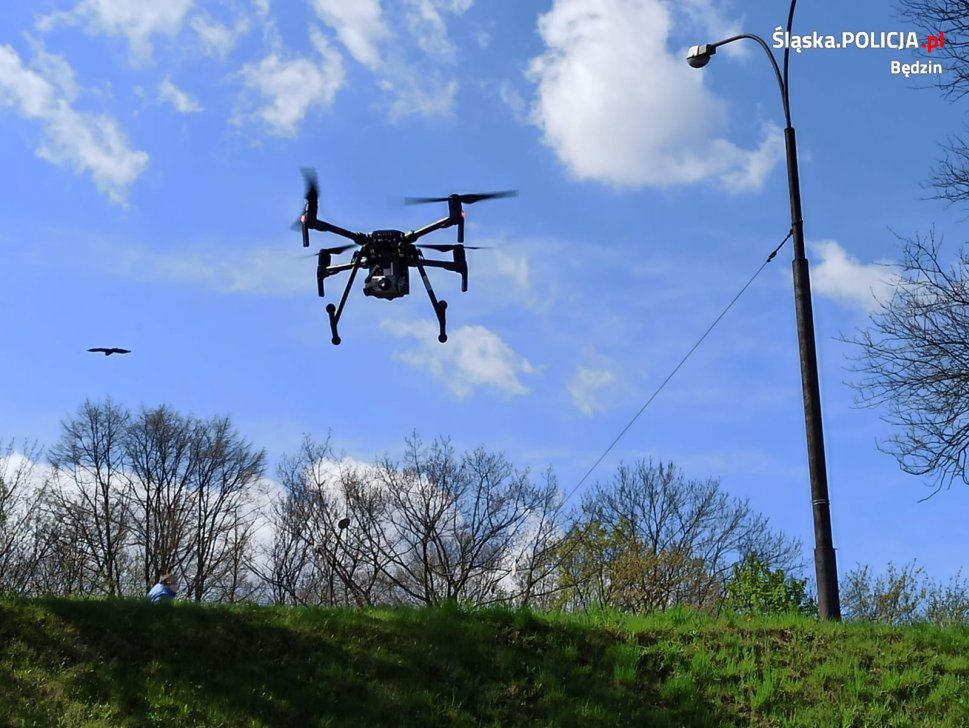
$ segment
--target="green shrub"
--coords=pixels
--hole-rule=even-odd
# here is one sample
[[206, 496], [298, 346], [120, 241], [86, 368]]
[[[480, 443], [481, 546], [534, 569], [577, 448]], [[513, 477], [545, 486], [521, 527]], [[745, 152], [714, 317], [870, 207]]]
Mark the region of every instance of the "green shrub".
[[782, 614], [794, 612], [810, 615], [815, 613], [816, 607], [806, 594], [806, 581], [789, 575], [782, 569], [772, 570], [755, 556], [748, 556], [732, 567], [732, 573], [726, 584], [727, 595], [724, 604], [725, 609], [741, 613], [763, 615]]

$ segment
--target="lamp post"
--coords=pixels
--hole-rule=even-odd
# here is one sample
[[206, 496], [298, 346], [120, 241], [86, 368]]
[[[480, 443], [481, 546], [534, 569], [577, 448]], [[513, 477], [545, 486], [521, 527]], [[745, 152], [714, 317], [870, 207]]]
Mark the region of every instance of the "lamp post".
[[[825, 620], [839, 620], [841, 616], [835, 551], [833, 546], [822, 425], [818, 371], [808, 262], [805, 253], [795, 134], [791, 121], [788, 87], [789, 49], [785, 49], [783, 75], [767, 43], [757, 35], [739, 34], [711, 44], [692, 46], [686, 59], [691, 67], [700, 68], [706, 66], [719, 47], [741, 39], [753, 40], [761, 46], [769, 58], [780, 88], [786, 124], [785, 140], [791, 213], [791, 223], [794, 257], [792, 265], [803, 396], [815, 539], [815, 561], [820, 619]], [[792, 0], [787, 25], [788, 38], [791, 30], [796, 0]]]

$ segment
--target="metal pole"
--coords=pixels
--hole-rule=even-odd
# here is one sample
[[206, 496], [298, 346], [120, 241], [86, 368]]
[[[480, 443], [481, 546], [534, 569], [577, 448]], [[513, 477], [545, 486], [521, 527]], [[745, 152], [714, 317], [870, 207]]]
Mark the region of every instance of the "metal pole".
[[793, 269], [794, 289], [810, 479], [815, 541], [814, 553], [818, 595], [819, 616], [823, 620], [841, 620], [840, 601], [835, 550], [833, 546], [825, 458], [816, 347], [810, 284], [809, 266], [805, 253], [795, 133], [789, 125], [785, 130], [785, 136], [794, 251]]

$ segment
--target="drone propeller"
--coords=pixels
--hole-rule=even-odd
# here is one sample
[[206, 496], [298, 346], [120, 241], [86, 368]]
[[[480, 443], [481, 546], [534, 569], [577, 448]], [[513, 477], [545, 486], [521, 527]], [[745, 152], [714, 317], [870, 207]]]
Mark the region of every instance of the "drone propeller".
[[355, 247], [356, 247], [355, 243], [347, 245], [330, 248], [322, 248], [316, 253], [300, 256], [298, 257], [305, 258], [318, 257], [319, 253], [325, 253], [331, 255], [338, 255]]
[[469, 246], [459, 243], [455, 244], [420, 244], [415, 247], [430, 249], [441, 252], [450, 252], [457, 249], [468, 249], [472, 250], [491, 249], [491, 246]]
[[514, 190], [501, 191], [488, 193], [479, 193], [457, 194], [446, 197], [409, 197], [405, 198], [405, 204], [422, 204], [442, 202], [449, 202], [453, 200], [466, 204], [472, 204], [476, 202], [488, 199], [516, 197], [518, 193]]
[[310, 219], [316, 219], [318, 210], [319, 190], [318, 179], [314, 168], [305, 167], [300, 169], [306, 184], [305, 200], [306, 198], [306, 213]]
[[297, 217], [290, 227], [293, 230], [302, 230], [304, 247], [308, 247], [309, 243], [308, 238], [308, 233], [304, 225], [304, 220], [316, 220], [318, 216], [319, 186], [318, 179], [315, 170], [309, 167], [305, 167], [300, 169], [306, 184], [305, 199], [306, 201], [303, 213]]

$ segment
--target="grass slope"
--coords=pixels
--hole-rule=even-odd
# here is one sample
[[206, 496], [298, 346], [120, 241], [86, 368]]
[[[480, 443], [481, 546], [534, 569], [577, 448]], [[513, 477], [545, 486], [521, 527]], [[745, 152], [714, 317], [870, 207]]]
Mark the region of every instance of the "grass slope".
[[773, 619], [713, 618], [681, 611], [635, 618], [613, 614], [549, 615], [500, 610], [422, 609], [343, 610], [155, 605], [133, 600], [101, 601], [0, 599], [0, 724], [19, 725], [503, 725], [624, 725], [647, 726], [795, 725], [812, 726], [969, 726], [969, 629], [920, 627], [897, 629], [876, 626], [819, 624], [802, 618]]

